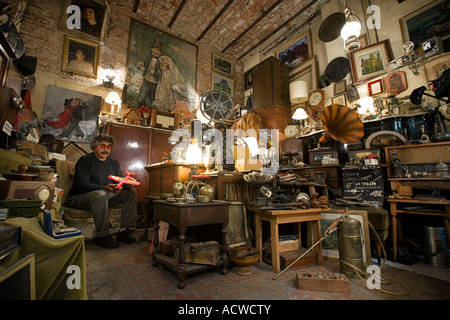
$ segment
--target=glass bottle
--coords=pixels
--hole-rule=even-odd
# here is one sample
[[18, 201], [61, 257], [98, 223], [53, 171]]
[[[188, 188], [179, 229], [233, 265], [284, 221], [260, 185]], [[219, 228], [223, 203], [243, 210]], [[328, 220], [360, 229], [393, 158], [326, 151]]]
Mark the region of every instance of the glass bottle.
[[391, 173], [392, 177], [399, 178], [403, 177], [402, 176], [402, 167], [400, 159], [398, 158], [396, 149], [393, 149], [392, 152], [391, 169]]

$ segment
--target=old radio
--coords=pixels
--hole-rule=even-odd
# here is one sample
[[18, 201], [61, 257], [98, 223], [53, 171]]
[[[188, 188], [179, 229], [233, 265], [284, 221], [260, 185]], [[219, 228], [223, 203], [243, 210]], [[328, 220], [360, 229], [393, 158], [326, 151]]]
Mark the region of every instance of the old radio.
[[35, 181], [19, 181], [5, 180], [0, 182], [0, 199], [22, 199], [41, 200], [44, 205], [46, 209], [50, 210], [52, 205], [55, 186], [55, 182]]

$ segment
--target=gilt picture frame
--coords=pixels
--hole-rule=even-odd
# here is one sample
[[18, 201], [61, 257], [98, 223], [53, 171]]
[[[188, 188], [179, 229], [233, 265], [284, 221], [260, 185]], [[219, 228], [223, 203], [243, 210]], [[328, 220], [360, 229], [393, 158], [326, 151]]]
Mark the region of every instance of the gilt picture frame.
[[229, 77], [233, 78], [234, 74], [234, 64], [233, 60], [220, 56], [214, 53], [212, 55], [212, 69], [214, 72], [218, 72], [223, 74]]
[[[197, 66], [198, 46], [167, 33], [136, 19], [130, 19], [128, 50], [126, 69], [127, 67], [126, 87], [123, 91], [122, 101], [130, 107], [139, 108], [143, 105], [150, 109], [156, 108], [159, 114], [170, 114], [177, 100], [187, 101], [191, 110], [194, 110], [196, 105]], [[159, 59], [160, 64], [157, 68], [155, 63], [150, 63], [153, 57], [152, 51], [156, 46], [160, 51]], [[172, 90], [165, 90], [168, 86]], [[155, 72], [156, 79], [153, 75]]]
[[64, 42], [62, 64], [62, 71], [77, 75], [88, 77], [96, 78], [99, 60], [99, 44], [97, 43], [82, 39], [67, 35], [64, 35]]
[[355, 84], [364, 82], [386, 73], [387, 67], [390, 61], [392, 61], [392, 55], [389, 40], [385, 40], [357, 50], [351, 53], [351, 64], [353, 77]]
[[212, 90], [220, 90], [230, 95], [230, 97], [233, 97], [234, 93], [234, 80], [230, 78], [222, 76], [221, 74], [217, 73], [213, 73], [212, 76]]
[[279, 49], [275, 54], [276, 58], [288, 65], [290, 71], [303, 65], [307, 61], [313, 56], [313, 50], [311, 34], [311, 30], [309, 29], [302, 33], [297, 37], [284, 46]]
[[[111, 9], [110, 0], [64, 0], [62, 3], [62, 7], [60, 20], [58, 23], [58, 28], [63, 31], [74, 36], [80, 37], [87, 40], [103, 43], [106, 39], [108, 32], [111, 13]], [[72, 8], [69, 6], [77, 6], [79, 10]], [[81, 22], [79, 26], [75, 25], [77, 21]], [[93, 19], [95, 19], [95, 24], [92, 23]]]
[[[369, 224], [368, 215], [366, 211], [360, 210], [350, 210], [348, 217], [359, 221], [361, 227], [360, 231], [360, 237], [361, 241], [363, 262], [366, 264], [371, 264], [370, 238], [369, 229]], [[333, 260], [335, 261], [339, 259], [339, 249], [338, 232], [337, 230], [330, 233], [328, 237], [322, 242], [322, 252], [324, 259], [329, 260]], [[343, 210], [334, 210], [334, 212], [325, 213], [321, 213], [321, 229], [323, 233], [332, 223], [344, 213]]]
[[399, 19], [399, 23], [402, 36], [402, 43], [410, 41], [414, 42], [415, 47], [419, 47], [422, 42], [434, 36], [442, 36], [450, 34], [450, 30], [448, 27], [448, 10], [445, 10], [445, 6], [448, 6], [448, 0], [436, 0], [438, 1], [433, 1], [406, 15]]

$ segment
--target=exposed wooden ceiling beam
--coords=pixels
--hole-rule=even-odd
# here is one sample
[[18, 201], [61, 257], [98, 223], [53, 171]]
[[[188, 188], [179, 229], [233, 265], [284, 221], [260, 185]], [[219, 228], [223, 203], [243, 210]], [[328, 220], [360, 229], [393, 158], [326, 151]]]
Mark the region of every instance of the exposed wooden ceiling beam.
[[276, 29], [261, 40], [238, 58], [238, 60], [240, 60], [267, 40], [275, 34], [281, 29], [283, 28], [305, 11], [318, 1], [319, 0], [314, 0], [309, 3], [310, 4], [305, 5], [302, 9], [295, 14]]
[[233, 2], [235, 0], [229, 0], [221, 10], [218, 14], [211, 22], [207, 27], [197, 39], [197, 41], [198, 41], [203, 38], [203, 37], [215, 23], [223, 14]]
[[237, 37], [221, 51], [223, 53], [232, 46], [241, 38], [254, 27], [266, 16], [282, 2], [283, 2], [283, 0], [279, 0], [275, 3], [267, 10], [257, 19], [246, 29]]
[[168, 25], [168, 28], [171, 28], [175, 22], [177, 18], [187, 1], [188, 0], [182, 0], [175, 13]]
[[136, 13], [140, 4], [140, 0], [135, 0], [134, 6], [133, 8], [133, 12]]

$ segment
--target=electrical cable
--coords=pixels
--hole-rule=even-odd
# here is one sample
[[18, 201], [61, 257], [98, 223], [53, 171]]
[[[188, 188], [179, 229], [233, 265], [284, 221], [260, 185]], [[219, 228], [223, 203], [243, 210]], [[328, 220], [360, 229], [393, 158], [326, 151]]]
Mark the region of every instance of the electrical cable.
[[[410, 290], [407, 286], [396, 280], [389, 278], [385, 277], [381, 277], [381, 270], [384, 266], [386, 262], [387, 258], [387, 254], [386, 253], [385, 248], [378, 234], [373, 226], [369, 221], [369, 225], [372, 229], [381, 245], [382, 251], [384, 255], [384, 260], [381, 265], [379, 270], [380, 276], [379, 274], [380, 279], [387, 280], [389, 281], [397, 284], [405, 289], [405, 292], [395, 292], [389, 291], [382, 289], [378, 289], [376, 288], [374, 289], [378, 291], [387, 294], [399, 296], [405, 296], [410, 294]], [[367, 274], [366, 272], [351, 264], [346, 261], [339, 259], [340, 262], [343, 263], [356, 270], [357, 272], [358, 277], [365, 281], [368, 280], [361, 276]]]

